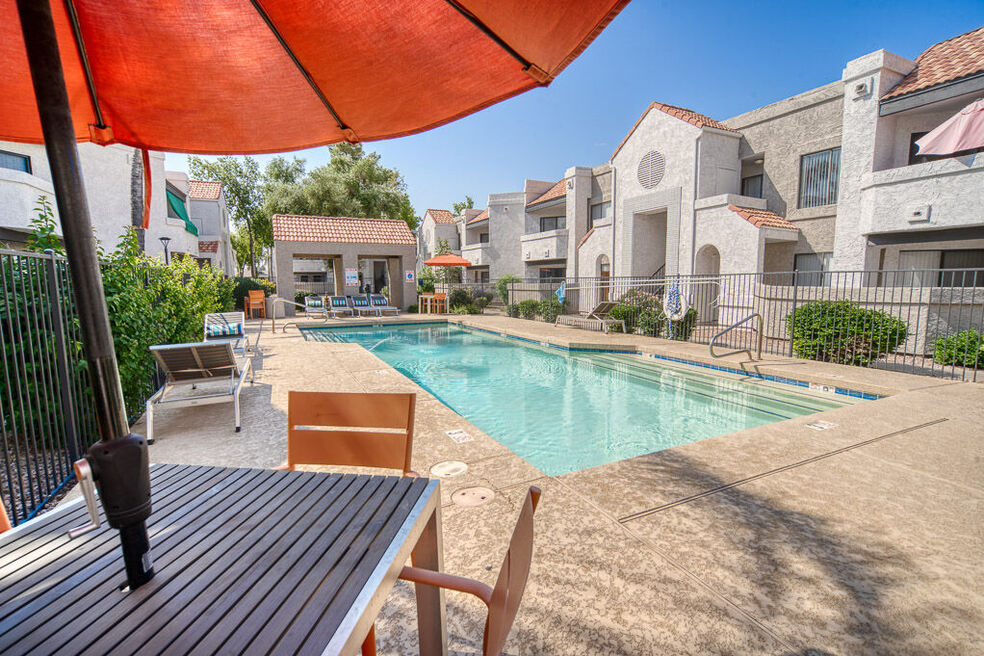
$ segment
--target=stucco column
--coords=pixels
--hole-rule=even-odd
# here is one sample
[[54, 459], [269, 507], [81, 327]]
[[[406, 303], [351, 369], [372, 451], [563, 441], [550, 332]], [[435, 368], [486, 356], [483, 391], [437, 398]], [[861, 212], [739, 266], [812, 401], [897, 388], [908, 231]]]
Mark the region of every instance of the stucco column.
[[404, 258], [400, 257], [390, 257], [386, 259], [387, 267], [388, 283], [390, 299], [390, 304], [405, 310], [404, 298], [403, 269]]
[[[588, 204], [591, 193], [592, 170], [587, 167], [570, 167], [565, 174], [567, 190], [566, 199], [566, 222], [568, 233], [567, 266], [567, 277], [575, 277], [581, 274], [578, 271], [578, 245], [580, 241], [588, 231], [588, 222], [590, 209]], [[584, 275], [593, 275], [593, 273], [588, 273]]]
[[[293, 301], [295, 293], [295, 284], [293, 270], [293, 248], [286, 242], [276, 242], [273, 249], [272, 258], [273, 269], [277, 286], [276, 293], [278, 297]], [[294, 308], [289, 304], [284, 306], [285, 316], [294, 316]]]
[[358, 271], [358, 255], [350, 246], [343, 249], [342, 256], [335, 261], [341, 265], [339, 269], [341, 276], [341, 285], [339, 289], [344, 290], [339, 293], [344, 295], [359, 294], [358, 280], [349, 285], [345, 285], [345, 269], [352, 269]]
[[344, 271], [341, 257], [332, 257], [332, 271], [334, 283], [334, 291], [335, 295], [345, 295], [344, 284]]
[[894, 120], [879, 118], [879, 98], [916, 66], [913, 62], [883, 50], [879, 50], [849, 62], [843, 71], [844, 93], [841, 158], [832, 270], [853, 270], [866, 268], [867, 245], [865, 236], [870, 227], [870, 213], [864, 210], [864, 189], [870, 182], [872, 173], [889, 155], [892, 145]]

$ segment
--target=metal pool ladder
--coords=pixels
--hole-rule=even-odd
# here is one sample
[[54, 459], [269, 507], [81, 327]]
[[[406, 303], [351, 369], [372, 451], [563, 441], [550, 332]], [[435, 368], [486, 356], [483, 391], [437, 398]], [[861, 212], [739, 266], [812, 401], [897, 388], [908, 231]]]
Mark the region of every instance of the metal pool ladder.
[[757, 336], [757, 344], [756, 359], [761, 360], [762, 358], [763, 337], [764, 321], [762, 315], [758, 313], [753, 313], [727, 327], [716, 334], [712, 338], [709, 345], [709, 349], [711, 357], [716, 358], [722, 357], [747, 350], [741, 349], [723, 354], [715, 354], [714, 349], [716, 340], [727, 333], [748, 322], [754, 319], [758, 319], [758, 325], [756, 330]]

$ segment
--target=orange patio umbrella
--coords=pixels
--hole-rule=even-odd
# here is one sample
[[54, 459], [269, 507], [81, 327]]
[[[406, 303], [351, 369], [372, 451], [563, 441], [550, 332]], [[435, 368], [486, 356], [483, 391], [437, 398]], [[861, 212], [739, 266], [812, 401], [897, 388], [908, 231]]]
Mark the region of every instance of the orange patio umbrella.
[[406, 135], [436, 127], [533, 88], [548, 85], [609, 23], [628, 0], [361, 0], [154, 0], [109, 2], [105, 0], [0, 0], [0, 140], [45, 144], [73, 282], [100, 437], [77, 472], [92, 471], [109, 525], [119, 528], [129, 587], [136, 588], [154, 576], [145, 521], [151, 512], [148, 455], [144, 439], [129, 433], [76, 142], [122, 143], [146, 150], [224, 154], [278, 152], [344, 141], [360, 142]]
[[468, 267], [473, 266], [471, 262], [459, 256], [451, 254], [446, 254], [444, 255], [439, 255], [424, 261], [424, 265], [430, 266], [447, 267]]

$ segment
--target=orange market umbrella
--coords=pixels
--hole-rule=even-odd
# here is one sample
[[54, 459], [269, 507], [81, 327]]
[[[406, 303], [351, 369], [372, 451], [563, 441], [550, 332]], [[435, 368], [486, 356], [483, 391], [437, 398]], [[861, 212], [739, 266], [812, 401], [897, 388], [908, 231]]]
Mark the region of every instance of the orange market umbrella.
[[109, 525], [119, 529], [129, 587], [135, 589], [155, 576], [145, 522], [152, 510], [146, 440], [129, 432], [76, 142], [122, 143], [147, 150], [226, 154], [286, 151], [342, 141], [367, 141], [409, 134], [436, 127], [553, 80], [607, 25], [628, 0], [360, 0], [155, 0], [111, 2], [104, 0], [0, 0], [0, 140], [45, 144], [72, 277], [100, 440], [76, 466], [78, 476], [94, 478]]
[[473, 266], [471, 262], [459, 256], [451, 254], [446, 254], [444, 255], [440, 255], [424, 261], [424, 265], [430, 266], [447, 267], [468, 267]]

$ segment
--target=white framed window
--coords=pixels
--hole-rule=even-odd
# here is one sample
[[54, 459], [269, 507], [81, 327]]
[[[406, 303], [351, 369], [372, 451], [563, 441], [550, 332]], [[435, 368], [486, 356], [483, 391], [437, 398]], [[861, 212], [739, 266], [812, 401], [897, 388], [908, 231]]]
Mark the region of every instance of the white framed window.
[[742, 178], [741, 185], [741, 195], [744, 196], [758, 198], [762, 198], [763, 184], [763, 174], [759, 174]]
[[798, 208], [816, 207], [836, 203], [838, 195], [838, 187], [841, 149], [839, 147], [801, 156], [801, 163]]
[[588, 226], [589, 230], [593, 228], [595, 222], [602, 220], [610, 214], [611, 206], [611, 202], [609, 201], [591, 204], [590, 208]]
[[796, 280], [797, 284], [811, 286], [819, 286], [828, 282], [830, 278], [829, 274], [832, 258], [832, 252], [824, 252], [820, 253], [806, 253], [794, 255], [794, 269], [798, 274]]
[[540, 232], [544, 232], [554, 230], [566, 228], [566, 217], [562, 216], [557, 217], [540, 217]]
[[0, 168], [5, 168], [24, 172], [30, 174], [32, 173], [31, 160], [29, 156], [24, 155], [7, 151], [0, 150]]

